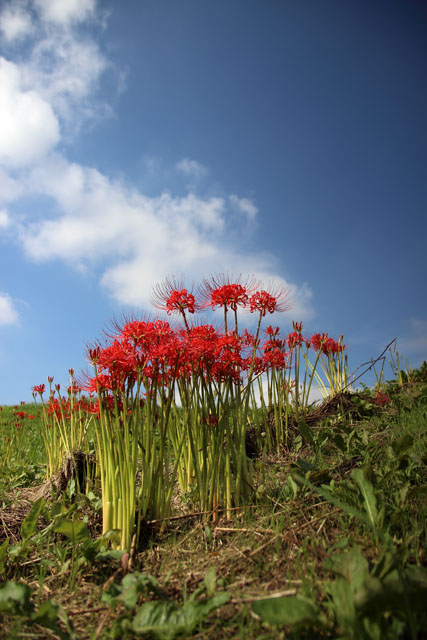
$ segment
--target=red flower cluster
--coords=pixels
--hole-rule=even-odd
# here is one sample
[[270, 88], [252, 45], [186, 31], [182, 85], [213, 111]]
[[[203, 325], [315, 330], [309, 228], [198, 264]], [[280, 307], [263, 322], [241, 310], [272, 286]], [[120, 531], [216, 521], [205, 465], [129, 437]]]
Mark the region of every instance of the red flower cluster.
[[212, 290], [208, 305], [214, 309], [216, 306], [229, 308], [236, 312], [238, 306], [245, 307], [248, 301], [248, 295], [245, 287], [239, 284], [227, 284], [229, 285], [224, 285]]
[[39, 384], [41, 385], [34, 386], [32, 390], [33, 394], [34, 395], [38, 394], [41, 395], [44, 393], [45, 389], [45, 384]]
[[390, 397], [386, 394], [382, 392], [378, 390], [377, 389], [375, 397], [373, 398], [373, 402], [378, 406], [382, 407], [390, 403]]
[[332, 354], [336, 354], [341, 352], [345, 350], [345, 345], [341, 344], [329, 337], [327, 333], [317, 333], [312, 336], [310, 343], [315, 351], [322, 350], [323, 353], [327, 355]]
[[169, 297], [166, 302], [166, 308], [168, 315], [175, 311], [182, 312], [187, 309], [189, 313], [194, 314], [195, 310], [195, 299], [194, 295], [190, 293], [185, 288], [179, 291], [173, 291]]
[[[170, 387], [179, 379], [188, 380], [199, 375], [208, 383], [230, 381], [239, 385], [252, 374], [258, 375], [269, 369], [283, 369], [290, 365], [292, 349], [303, 344], [327, 354], [339, 354], [345, 347], [325, 334], [315, 334], [309, 339], [302, 337], [302, 323], [293, 323], [293, 332], [283, 339], [279, 338], [279, 327], [268, 326], [264, 342], [259, 337], [260, 321], [266, 314], [290, 309], [289, 291], [282, 287], [261, 288], [261, 283], [252, 278], [243, 279], [221, 274], [204, 281], [199, 290], [199, 302], [181, 280], [168, 279], [156, 286], [152, 296], [153, 305], [169, 314], [179, 313], [184, 321], [184, 327], [173, 328], [164, 320], [139, 319], [133, 318], [114, 324], [113, 332], [107, 335], [108, 341], [105, 345], [98, 344], [87, 349], [87, 358], [95, 369], [95, 377], [87, 377], [69, 390], [69, 395], [84, 390], [93, 393], [104, 391], [105, 398], [111, 398], [111, 392], [127, 393], [141, 380], [147, 394], [154, 388]], [[194, 314], [198, 310], [219, 307], [236, 312], [239, 308], [260, 314], [255, 336], [246, 329], [239, 334], [236, 317], [234, 332], [228, 331], [226, 318], [223, 333], [209, 324], [189, 326], [186, 313]], [[58, 416], [68, 416], [70, 409], [66, 399], [55, 398], [52, 388], [48, 411]], [[98, 412], [97, 404], [81, 399], [81, 407], [88, 411]], [[42, 395], [46, 385], [38, 385], [33, 388], [33, 393]], [[59, 397], [59, 384], [56, 388]]]
[[178, 281], [173, 277], [167, 279], [163, 282], [156, 285], [151, 296], [151, 300], [154, 306], [159, 309], [167, 312], [167, 314], [178, 313], [185, 316], [185, 312], [193, 314], [201, 308], [196, 301], [192, 292], [185, 288], [182, 280]]

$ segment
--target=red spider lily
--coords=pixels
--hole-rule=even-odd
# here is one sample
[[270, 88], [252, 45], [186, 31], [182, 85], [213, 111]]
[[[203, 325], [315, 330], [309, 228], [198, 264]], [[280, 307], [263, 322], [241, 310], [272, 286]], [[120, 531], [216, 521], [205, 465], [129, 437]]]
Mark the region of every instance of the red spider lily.
[[343, 345], [336, 341], [331, 338], [328, 338], [323, 346], [323, 352], [326, 353], [336, 354], [341, 352], [345, 349], [345, 345]]
[[98, 345], [92, 348], [88, 347], [87, 347], [86, 351], [88, 359], [92, 364], [96, 364], [98, 361], [101, 351], [101, 347]]
[[207, 425], [213, 427], [218, 423], [220, 417], [216, 416], [209, 415], [209, 416], [207, 419], [204, 415], [203, 418], [203, 422]]
[[27, 414], [23, 411], [18, 411], [14, 412], [14, 415], [19, 418], [23, 419], [27, 417]]
[[288, 394], [292, 395], [294, 392], [293, 390], [295, 386], [296, 382], [295, 380], [287, 381], [286, 379], [283, 383], [283, 391]]
[[172, 313], [179, 313], [185, 317], [186, 310], [192, 314], [201, 309], [199, 305], [196, 301], [192, 291], [188, 291], [184, 286], [183, 280], [176, 280], [173, 276], [171, 279], [167, 278], [161, 283], [159, 283], [154, 287], [151, 299], [152, 304], [158, 309], [166, 311], [169, 316]]
[[321, 349], [325, 341], [328, 337], [328, 333], [315, 333], [311, 338], [309, 342], [313, 349], [317, 351]]
[[240, 338], [243, 346], [254, 347], [255, 343], [255, 336], [252, 334], [246, 329], [244, 329], [243, 334], [241, 334]]
[[345, 348], [345, 345], [343, 345], [329, 337], [327, 333], [318, 333], [313, 335], [310, 341], [309, 341], [313, 349], [317, 351], [321, 349], [324, 354], [334, 354], [342, 352]]
[[284, 368], [286, 363], [285, 358], [285, 354], [280, 348], [275, 347], [264, 350], [264, 365], [266, 369], [269, 368], [280, 369]]
[[262, 290], [256, 292], [250, 297], [249, 304], [250, 312], [253, 313], [259, 311], [263, 318], [267, 313], [284, 312], [289, 310], [293, 307], [289, 300], [290, 291], [284, 288], [277, 288], [275, 289], [270, 289], [270, 291]]
[[300, 322], [293, 321], [292, 324], [294, 331], [301, 333], [302, 331], [303, 324], [304, 323]]
[[297, 331], [295, 331], [291, 333], [290, 332], [287, 339], [289, 348], [294, 348], [303, 344], [305, 341], [301, 333]]
[[236, 312], [238, 307], [246, 307], [248, 303], [249, 295], [261, 284], [252, 276], [243, 281], [240, 274], [236, 279], [228, 274], [219, 274], [204, 280], [200, 288], [200, 292], [202, 299], [202, 308], [210, 307], [213, 309], [216, 307], [222, 307], [226, 310], [230, 309]]
[[236, 311], [238, 306], [245, 307], [248, 301], [248, 296], [244, 287], [239, 284], [231, 284], [229, 285], [225, 285], [216, 289], [211, 292], [210, 300], [208, 304], [214, 309], [218, 306], [233, 309], [231, 310]]
[[182, 337], [182, 344], [187, 362], [191, 370], [196, 371], [209, 369], [215, 358], [215, 352], [217, 345], [218, 334], [212, 325], [192, 326], [189, 333]]
[[279, 334], [280, 328], [278, 327], [274, 327], [270, 325], [270, 326], [267, 327], [266, 330], [267, 335], [271, 336], [275, 336]]
[[390, 402], [390, 397], [386, 394], [382, 392], [378, 390], [377, 389], [375, 397], [373, 398], [373, 402], [378, 406], [382, 407], [386, 405]]
[[215, 380], [219, 382], [225, 381], [229, 379], [235, 383], [240, 382], [240, 369], [244, 365], [240, 354], [241, 344], [238, 338], [234, 335], [217, 335], [216, 340], [210, 355], [210, 362], [204, 361], [205, 367]]
[[264, 373], [266, 369], [266, 364], [263, 358], [259, 357], [260, 356], [256, 356], [252, 359], [251, 360], [254, 374], [257, 375]]
[[45, 389], [45, 384], [39, 384], [41, 385], [34, 386], [32, 390], [33, 392], [33, 394], [37, 394], [37, 393], [41, 395], [44, 393]]

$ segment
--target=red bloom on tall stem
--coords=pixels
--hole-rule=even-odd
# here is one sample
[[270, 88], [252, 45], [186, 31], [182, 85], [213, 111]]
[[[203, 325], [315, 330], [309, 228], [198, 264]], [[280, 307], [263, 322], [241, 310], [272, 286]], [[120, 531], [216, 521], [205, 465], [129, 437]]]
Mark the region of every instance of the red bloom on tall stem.
[[191, 290], [185, 289], [183, 280], [176, 280], [172, 275], [172, 278], [167, 278], [162, 282], [155, 285], [151, 297], [151, 301], [154, 306], [159, 309], [167, 312], [168, 316], [172, 313], [183, 313], [187, 312], [192, 314], [201, 309]]
[[254, 293], [249, 300], [250, 312], [253, 313], [257, 311], [264, 317], [266, 313], [283, 312], [290, 310], [292, 308], [292, 304], [289, 299], [290, 295], [290, 291], [283, 287], [270, 287], [269, 291], [265, 290], [261, 290]]
[[302, 335], [299, 331], [295, 331], [293, 332], [288, 334], [288, 344], [289, 348], [294, 348], [303, 344], [304, 343], [304, 339]]
[[238, 307], [247, 307], [250, 294], [261, 284], [252, 276], [243, 281], [241, 275], [235, 278], [228, 274], [220, 274], [212, 276], [208, 279], [204, 279], [203, 283], [200, 288], [200, 292], [202, 300], [202, 306], [205, 308], [210, 307], [213, 309], [216, 307], [222, 307], [227, 310], [237, 311]]
[[327, 333], [318, 333], [313, 335], [310, 341], [311, 345], [317, 352], [320, 348], [324, 354], [335, 354], [344, 351], [345, 347], [340, 341], [336, 341], [329, 337]]
[[45, 389], [45, 384], [42, 384], [34, 386], [32, 390], [34, 395], [38, 393], [38, 394], [42, 395], [44, 393]]
[[151, 299], [152, 304], [158, 309], [166, 311], [168, 315], [176, 312], [182, 316], [187, 331], [189, 331], [189, 326], [187, 321], [186, 312], [193, 314], [201, 308], [192, 292], [185, 288], [182, 279], [178, 281], [172, 275], [172, 278], [167, 278], [161, 283], [159, 283], [154, 287]]

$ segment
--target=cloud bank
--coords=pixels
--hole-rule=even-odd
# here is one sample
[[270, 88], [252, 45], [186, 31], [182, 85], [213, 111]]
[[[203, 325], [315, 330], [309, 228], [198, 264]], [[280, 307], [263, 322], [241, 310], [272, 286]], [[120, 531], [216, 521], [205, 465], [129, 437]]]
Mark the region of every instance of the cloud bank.
[[19, 318], [18, 313], [15, 308], [12, 299], [6, 294], [0, 293], [0, 325], [11, 325], [17, 323]]
[[[99, 117], [100, 104], [108, 114], [108, 107], [99, 100], [98, 89], [101, 76], [111, 66], [95, 41], [81, 28], [86, 20], [101, 27], [104, 18], [94, 0], [34, 0], [7, 4], [0, 15], [0, 28], [7, 44], [5, 55], [0, 60], [0, 186], [4, 185], [3, 203], [8, 202], [8, 213], [3, 209], [0, 226], [13, 228], [26, 254], [34, 263], [58, 259], [83, 272], [88, 269], [95, 270], [103, 287], [120, 304], [149, 307], [149, 295], [154, 284], [168, 275], [184, 275], [190, 280], [217, 272], [253, 274], [265, 280], [278, 282], [291, 289], [295, 305], [292, 316], [307, 320], [312, 314], [309, 288], [287, 282], [281, 277], [276, 260], [271, 255], [249, 252], [235, 243], [235, 224], [253, 226], [259, 213], [253, 200], [233, 194], [219, 197], [196, 195], [193, 186], [186, 196], [172, 196], [166, 189], [156, 197], [149, 197], [123, 180], [116, 180], [91, 167], [67, 160], [66, 145], [70, 132], [78, 132], [83, 122]], [[44, 196], [53, 204], [49, 215], [36, 219], [29, 217], [11, 220], [12, 205], [21, 197]], [[175, 164], [175, 174], [196, 180], [208, 177], [208, 169], [197, 160], [184, 157]], [[2, 296], [3, 316], [7, 319], [8, 297]]]

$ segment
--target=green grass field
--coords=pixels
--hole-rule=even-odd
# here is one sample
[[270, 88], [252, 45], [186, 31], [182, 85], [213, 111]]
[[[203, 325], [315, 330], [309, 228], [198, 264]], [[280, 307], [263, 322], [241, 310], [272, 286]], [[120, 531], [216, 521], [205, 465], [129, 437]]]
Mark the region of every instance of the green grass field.
[[[175, 515], [163, 522], [143, 521], [140, 546], [127, 553], [109, 549], [109, 535], [101, 535], [101, 498], [95, 481], [84, 495], [77, 492], [73, 477], [61, 491], [45, 482], [44, 454], [40, 431], [40, 406], [3, 407], [0, 413], [0, 638], [73, 638], [77, 639], [142, 638], [256, 639], [293, 638], [413, 639], [426, 637], [427, 621], [426, 519], [427, 513], [427, 369], [425, 365], [402, 379], [384, 384], [380, 395], [370, 390], [340, 394], [333, 402], [314, 409], [303, 438], [297, 431], [287, 447], [272, 456], [259, 449], [253, 453], [254, 484], [251, 501], [233, 511], [231, 519], [196, 511], [190, 490], [185, 496], [177, 490], [172, 498]], [[19, 418], [19, 410], [35, 418]]]

